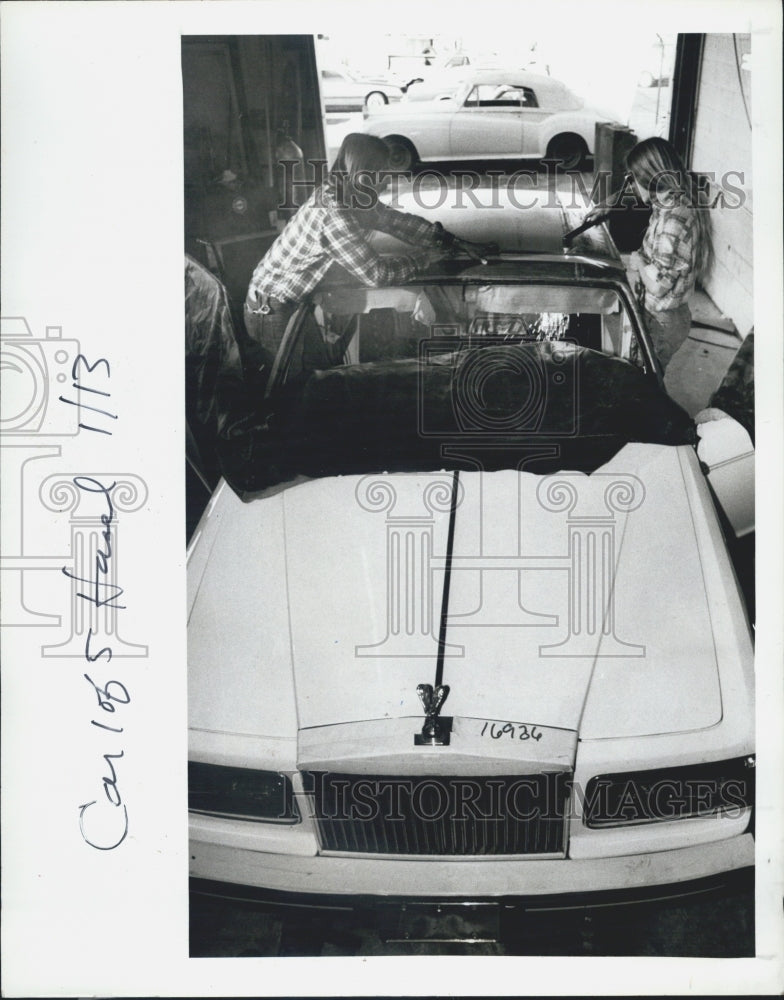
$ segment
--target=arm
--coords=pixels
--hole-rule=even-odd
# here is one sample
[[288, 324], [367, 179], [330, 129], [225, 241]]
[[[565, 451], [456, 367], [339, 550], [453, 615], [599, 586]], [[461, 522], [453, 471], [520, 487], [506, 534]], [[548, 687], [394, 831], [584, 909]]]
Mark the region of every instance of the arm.
[[451, 245], [453, 237], [438, 223], [430, 223], [420, 217], [393, 209], [379, 202], [372, 211], [366, 214], [366, 227], [384, 232], [410, 244], [437, 249], [447, 249]]
[[460, 238], [448, 231], [439, 223], [430, 223], [420, 217], [395, 210], [379, 203], [372, 213], [362, 219], [362, 223], [369, 228], [385, 232], [405, 242], [420, 246], [430, 247], [441, 256], [446, 253], [462, 251], [479, 260], [483, 255], [492, 256], [499, 254], [499, 246], [494, 243], [480, 243]]
[[[375, 251], [349, 215], [341, 211], [333, 211], [330, 215], [322, 235], [322, 241], [338, 263], [368, 286], [379, 286], [405, 282], [415, 276], [441, 254], [437, 251], [424, 249], [410, 254], [391, 257], [384, 257]], [[411, 216], [404, 216], [431, 228], [428, 224]]]

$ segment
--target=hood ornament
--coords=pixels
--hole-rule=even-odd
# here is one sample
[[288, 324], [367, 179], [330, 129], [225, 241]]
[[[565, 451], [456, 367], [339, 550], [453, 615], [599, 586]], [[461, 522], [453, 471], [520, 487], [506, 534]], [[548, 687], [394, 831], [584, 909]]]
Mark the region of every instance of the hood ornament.
[[449, 746], [452, 727], [452, 717], [440, 717], [440, 711], [449, 693], [449, 685], [439, 685], [434, 688], [429, 684], [419, 684], [416, 690], [423, 706], [426, 716], [421, 732], [414, 735], [415, 746]]

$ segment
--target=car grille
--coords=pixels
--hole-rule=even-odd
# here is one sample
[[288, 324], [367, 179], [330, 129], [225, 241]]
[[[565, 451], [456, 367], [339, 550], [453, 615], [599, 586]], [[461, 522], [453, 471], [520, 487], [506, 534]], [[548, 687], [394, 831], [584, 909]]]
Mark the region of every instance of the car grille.
[[565, 820], [571, 773], [558, 772], [529, 775], [464, 777], [442, 776], [381, 776], [342, 774], [318, 771], [304, 774], [305, 786], [312, 793], [322, 850], [373, 854], [462, 856], [559, 854], [564, 852]]

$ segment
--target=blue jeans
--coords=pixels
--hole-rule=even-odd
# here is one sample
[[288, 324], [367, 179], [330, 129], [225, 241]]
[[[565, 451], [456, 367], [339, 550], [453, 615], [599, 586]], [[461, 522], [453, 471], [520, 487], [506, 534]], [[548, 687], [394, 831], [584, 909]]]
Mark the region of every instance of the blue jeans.
[[288, 322], [296, 308], [296, 303], [283, 303], [272, 298], [270, 305], [270, 311], [264, 315], [252, 312], [246, 303], [244, 307], [244, 320], [247, 337], [245, 345], [245, 353], [250, 379], [256, 389], [265, 386], [268, 379]]
[[685, 303], [674, 309], [657, 312], [644, 311], [645, 323], [653, 344], [654, 351], [664, 372], [674, 355], [690, 334], [691, 316], [689, 305]]

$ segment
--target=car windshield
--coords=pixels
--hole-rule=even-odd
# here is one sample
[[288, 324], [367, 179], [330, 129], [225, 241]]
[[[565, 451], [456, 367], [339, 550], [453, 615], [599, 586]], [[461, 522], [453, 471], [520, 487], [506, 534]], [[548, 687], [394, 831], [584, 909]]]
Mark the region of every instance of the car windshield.
[[653, 370], [639, 366], [636, 324], [620, 293], [611, 287], [551, 283], [507, 283], [452, 279], [402, 287], [370, 288], [341, 285], [323, 287], [297, 311], [286, 332], [267, 384], [263, 425], [230, 447], [222, 460], [224, 475], [243, 496], [298, 478], [390, 471], [523, 468], [543, 474], [566, 468], [592, 472], [630, 441], [681, 444], [694, 440], [692, 420], [663, 391]]
[[315, 296], [311, 308], [304, 312], [297, 334], [289, 338], [277, 377], [280, 384], [315, 371], [405, 360], [424, 360], [436, 350], [446, 348], [464, 351], [502, 344], [552, 342], [587, 348], [603, 355], [631, 360], [636, 356], [636, 338], [632, 318], [617, 292], [611, 288], [556, 284], [484, 284], [465, 281], [390, 288], [339, 287], [324, 289]]

